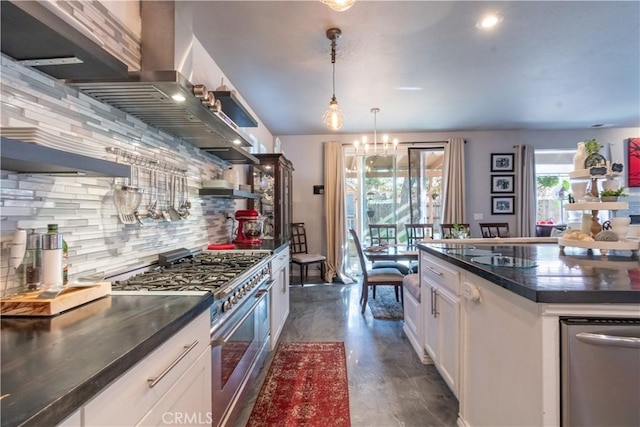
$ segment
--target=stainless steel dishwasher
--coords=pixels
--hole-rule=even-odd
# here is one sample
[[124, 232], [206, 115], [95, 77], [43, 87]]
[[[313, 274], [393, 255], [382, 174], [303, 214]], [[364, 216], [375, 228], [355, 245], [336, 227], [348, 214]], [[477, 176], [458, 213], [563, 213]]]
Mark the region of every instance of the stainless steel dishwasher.
[[570, 318], [561, 320], [561, 348], [562, 426], [596, 426], [600, 427], [627, 426], [640, 426], [640, 319], [612, 319]]

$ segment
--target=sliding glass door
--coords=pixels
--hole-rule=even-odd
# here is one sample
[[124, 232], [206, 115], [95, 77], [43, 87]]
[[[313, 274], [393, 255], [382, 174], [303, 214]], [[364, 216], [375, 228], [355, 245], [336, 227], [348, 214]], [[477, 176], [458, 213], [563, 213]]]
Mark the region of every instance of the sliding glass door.
[[[399, 146], [397, 150], [386, 152], [357, 152], [353, 147], [344, 146], [345, 159], [346, 229], [355, 228], [364, 248], [370, 245], [369, 224], [397, 224], [399, 242], [406, 242], [405, 223], [433, 223], [439, 229], [441, 211], [440, 197], [444, 148], [443, 143], [425, 143], [408, 146]], [[356, 265], [358, 260], [351, 243], [349, 249], [349, 265]]]

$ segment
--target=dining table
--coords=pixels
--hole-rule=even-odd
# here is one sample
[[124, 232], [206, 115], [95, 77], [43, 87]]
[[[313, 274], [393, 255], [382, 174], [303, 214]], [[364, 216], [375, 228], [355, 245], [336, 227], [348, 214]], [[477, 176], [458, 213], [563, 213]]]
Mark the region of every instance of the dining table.
[[379, 261], [418, 261], [418, 248], [414, 246], [410, 246], [401, 244], [393, 244], [394, 245], [368, 247], [363, 250], [368, 260], [372, 262]]

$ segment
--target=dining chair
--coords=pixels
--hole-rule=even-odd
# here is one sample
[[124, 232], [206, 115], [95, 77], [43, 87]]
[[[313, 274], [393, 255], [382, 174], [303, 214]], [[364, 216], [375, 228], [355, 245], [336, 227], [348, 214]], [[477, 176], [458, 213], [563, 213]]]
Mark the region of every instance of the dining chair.
[[494, 223], [479, 223], [480, 228], [482, 237], [485, 238], [506, 237], [510, 237], [509, 226], [508, 222], [496, 222]]
[[397, 244], [397, 228], [396, 224], [369, 224], [370, 238], [372, 246], [379, 245], [383, 246], [388, 245]]
[[291, 262], [299, 265], [300, 271], [301, 286], [304, 286], [304, 281], [308, 276], [308, 269], [309, 265], [319, 263], [321, 272], [321, 277], [324, 277], [325, 273], [324, 268], [325, 268], [326, 256], [316, 253], [308, 253], [306, 231], [304, 222], [291, 223], [290, 258]]
[[405, 228], [407, 237], [407, 245], [411, 248], [415, 248], [419, 242], [424, 240], [433, 238], [433, 234], [434, 228], [432, 223], [427, 223], [419, 224], [405, 224]]
[[[371, 246], [383, 246], [394, 245], [398, 243], [397, 238], [397, 224], [369, 224], [369, 227]], [[406, 274], [410, 273], [410, 266], [396, 261], [377, 261], [372, 263], [372, 268], [376, 269], [381, 268], [397, 268], [401, 273]]]
[[362, 279], [362, 285], [360, 301], [361, 305], [361, 313], [364, 314], [368, 300], [368, 290], [371, 286], [373, 290], [373, 297], [375, 298], [376, 286], [394, 286], [395, 289], [396, 301], [401, 301], [404, 308], [404, 302], [402, 285], [405, 275], [401, 273], [398, 269], [392, 268], [367, 269], [366, 261], [358, 235], [354, 229], [348, 229], [353, 237], [363, 276]]
[[[441, 237], [444, 238], [449, 238], [453, 237], [454, 224], [452, 223], [442, 223], [440, 224], [441, 230]], [[459, 226], [463, 226], [465, 229], [467, 233], [467, 235], [470, 235], [470, 224], [466, 223], [458, 223]]]

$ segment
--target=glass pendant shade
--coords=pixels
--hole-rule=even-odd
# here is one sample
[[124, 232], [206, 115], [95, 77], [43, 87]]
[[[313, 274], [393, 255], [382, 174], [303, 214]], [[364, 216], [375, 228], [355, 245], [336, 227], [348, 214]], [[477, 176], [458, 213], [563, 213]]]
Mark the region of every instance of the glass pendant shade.
[[330, 103], [328, 108], [323, 117], [323, 120], [330, 130], [339, 130], [342, 126], [344, 117], [342, 112], [339, 107], [338, 103], [335, 97], [333, 97]]
[[323, 4], [327, 5], [332, 9], [339, 12], [344, 11], [348, 9], [354, 4], [356, 0], [320, 0]]

